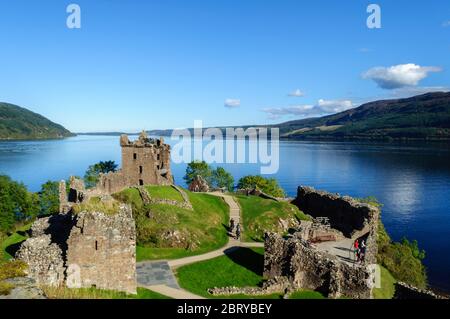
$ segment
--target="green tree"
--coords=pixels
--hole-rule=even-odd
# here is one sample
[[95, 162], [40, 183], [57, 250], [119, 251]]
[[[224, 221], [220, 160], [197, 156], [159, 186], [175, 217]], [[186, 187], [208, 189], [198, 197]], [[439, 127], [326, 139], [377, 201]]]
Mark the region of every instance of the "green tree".
[[41, 190], [39, 193], [40, 215], [50, 215], [55, 214], [59, 212], [59, 182], [48, 181], [41, 186]]
[[99, 175], [102, 173], [104, 174], [117, 171], [117, 169], [118, 165], [113, 161], [99, 161], [101, 162], [95, 164], [88, 167], [88, 169], [85, 174], [84, 179], [86, 187], [89, 188], [95, 187], [99, 179]]
[[213, 171], [209, 165], [204, 161], [191, 161], [193, 162], [189, 163], [186, 169], [186, 173], [184, 177], [183, 178], [187, 185], [191, 184], [191, 183], [197, 175], [201, 176], [207, 181], [210, 186], [212, 185], [212, 179]]
[[212, 173], [212, 181], [214, 186], [218, 188], [224, 188], [228, 190], [229, 191], [233, 191], [234, 187], [234, 179], [232, 175], [223, 168], [221, 167], [217, 167]]
[[38, 197], [36, 194], [28, 192], [24, 184], [13, 181], [7, 176], [1, 174], [0, 179], [0, 230], [6, 232], [11, 230], [16, 222], [27, 220], [36, 217], [39, 211], [39, 202]]
[[277, 180], [273, 178], [265, 178], [261, 176], [257, 175], [254, 176], [250, 175], [243, 177], [239, 180], [238, 185], [237, 184], [238, 189], [251, 189], [255, 188], [269, 195], [276, 197], [285, 197], [285, 193], [283, 189], [279, 186]]

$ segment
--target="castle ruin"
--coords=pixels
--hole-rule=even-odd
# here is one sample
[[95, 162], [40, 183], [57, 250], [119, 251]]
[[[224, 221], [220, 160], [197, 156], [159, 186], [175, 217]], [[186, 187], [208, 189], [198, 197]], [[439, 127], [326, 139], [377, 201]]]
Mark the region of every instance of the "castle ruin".
[[130, 205], [117, 203], [110, 195], [100, 194], [97, 189], [91, 190], [86, 190], [83, 180], [71, 177], [69, 190], [67, 194], [65, 181], [61, 181], [59, 188], [60, 208], [60, 213], [49, 217], [41, 218], [34, 222], [31, 229], [31, 237], [24, 242], [15, 256], [29, 265], [29, 277], [33, 278], [39, 285], [58, 287], [63, 286], [70, 288], [95, 288], [120, 291], [135, 294], [137, 289], [136, 270], [136, 232], [135, 223]]
[[[377, 234], [380, 212], [378, 208], [358, 201], [350, 197], [344, 197], [308, 187], [299, 187], [297, 196], [293, 203], [306, 213], [316, 218], [314, 222], [301, 222], [299, 231], [287, 239], [275, 234], [267, 234], [265, 242], [264, 277], [272, 280], [282, 277], [289, 285], [290, 289], [306, 289], [317, 290], [332, 298], [346, 297], [367, 299], [372, 297], [372, 290], [375, 285], [375, 277], [377, 246]], [[352, 259], [352, 245], [355, 240], [366, 242], [365, 257], [360, 263]], [[328, 220], [328, 226], [320, 225], [317, 220]]]
[[127, 135], [120, 136], [120, 143], [122, 154], [122, 167], [119, 171], [101, 175], [98, 183], [96, 187], [98, 191], [108, 194], [112, 194], [132, 186], [155, 185], [169, 185], [173, 184], [173, 178], [170, 167], [170, 145], [164, 143], [164, 138], [157, 139], [149, 138], [144, 130], [136, 141], [130, 141]]

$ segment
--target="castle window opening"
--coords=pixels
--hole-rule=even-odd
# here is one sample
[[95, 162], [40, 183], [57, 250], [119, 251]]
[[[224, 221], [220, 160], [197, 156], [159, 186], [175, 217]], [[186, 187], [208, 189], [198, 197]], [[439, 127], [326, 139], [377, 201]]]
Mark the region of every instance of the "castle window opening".
[[139, 185], [142, 186], [144, 185], [144, 182], [141, 178], [139, 181]]
[[160, 165], [157, 165], [157, 170], [161, 169], [160, 168]]
[[136, 160], [137, 158], [137, 153], [134, 153], [133, 155], [133, 159]]
[[98, 241], [95, 241], [95, 249], [97, 252], [98, 248]]
[[143, 172], [143, 167], [141, 166], [140, 165], [139, 170], [140, 174], [144, 173]]

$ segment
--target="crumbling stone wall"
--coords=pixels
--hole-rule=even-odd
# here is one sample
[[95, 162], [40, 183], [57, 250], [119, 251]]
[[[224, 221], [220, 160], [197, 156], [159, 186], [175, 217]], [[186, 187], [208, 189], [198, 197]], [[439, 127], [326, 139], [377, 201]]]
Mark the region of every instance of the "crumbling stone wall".
[[332, 228], [327, 225], [322, 224], [315, 221], [307, 221], [301, 220], [296, 235], [305, 241], [309, 241], [313, 243], [318, 242], [331, 241], [335, 241], [340, 240], [345, 238], [341, 232]]
[[108, 215], [101, 212], [83, 212], [79, 214], [66, 213], [36, 220], [31, 229], [31, 237], [23, 243], [15, 257], [29, 264], [29, 276], [41, 285], [56, 286], [64, 284], [71, 288], [92, 287], [136, 293], [135, 253], [136, 245], [136, 236], [135, 225], [130, 205], [122, 205], [117, 213]]
[[427, 300], [436, 299], [447, 299], [446, 297], [438, 295], [433, 292], [429, 290], [425, 290], [417, 288], [402, 282], [399, 282], [395, 283], [395, 294], [393, 298], [396, 299], [429, 299]]
[[331, 227], [343, 233], [347, 238], [360, 239], [365, 239], [367, 246], [365, 259], [368, 264], [372, 264], [376, 263], [377, 246], [377, 234], [380, 211], [377, 207], [360, 202], [350, 197], [333, 194], [323, 191], [316, 190], [310, 187], [299, 186], [297, 193], [297, 197], [291, 202], [296, 205], [302, 211], [314, 217], [328, 217]]
[[96, 186], [98, 190], [106, 194], [113, 194], [121, 191], [129, 186], [129, 183], [126, 177], [120, 169], [119, 171], [115, 172], [110, 172], [106, 174], [100, 174], [99, 180]]
[[28, 264], [28, 275], [35, 280], [37, 284], [52, 286], [58, 286], [64, 282], [64, 272], [65, 272], [63, 256], [61, 249], [56, 243], [51, 243], [51, 236], [45, 234], [38, 237], [28, 239], [22, 244], [20, 249], [17, 253], [16, 257]]
[[136, 293], [136, 232], [130, 206], [122, 206], [119, 214], [107, 215], [100, 213], [82, 212], [77, 217], [77, 223], [70, 233], [68, 241], [67, 264], [70, 271], [67, 283], [70, 288], [93, 287], [104, 289], [124, 291], [130, 293]]
[[368, 226], [371, 221], [378, 221], [379, 215], [379, 209], [370, 205], [361, 203], [348, 196], [341, 196], [322, 191], [315, 190], [315, 188], [300, 186], [297, 191], [297, 196], [292, 203], [304, 212], [314, 217], [328, 217], [332, 228], [336, 229], [344, 233], [345, 236], [351, 238], [355, 232], [364, 230], [364, 228]]
[[316, 250], [301, 238], [294, 236], [288, 239], [284, 239], [279, 234], [266, 234], [265, 243], [264, 268], [264, 277], [271, 280], [281, 277], [286, 278], [290, 285], [289, 289], [293, 290], [304, 289], [316, 290], [332, 298], [338, 298], [342, 296], [353, 298], [370, 299], [374, 281], [374, 270], [369, 267], [357, 265], [350, 265], [339, 260], [334, 256]]

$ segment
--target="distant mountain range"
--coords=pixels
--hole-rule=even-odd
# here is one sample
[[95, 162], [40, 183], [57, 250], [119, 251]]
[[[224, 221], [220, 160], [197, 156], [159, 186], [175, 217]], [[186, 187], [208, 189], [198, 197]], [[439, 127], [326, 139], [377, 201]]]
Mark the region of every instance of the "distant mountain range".
[[[450, 140], [450, 93], [436, 92], [403, 99], [383, 100], [367, 103], [355, 108], [335, 114], [322, 117], [297, 120], [282, 123], [275, 125], [269, 125], [243, 126], [243, 128], [254, 127], [279, 127], [281, 138], [288, 139], [323, 140], [356, 140], [361, 139], [368, 140], [415, 140]], [[58, 138], [72, 136], [73, 134], [60, 125], [54, 123], [42, 116], [20, 107], [5, 103], [0, 103], [0, 139], [35, 139]], [[150, 130], [148, 134], [158, 136], [170, 136], [173, 130]], [[82, 135], [119, 135], [123, 132], [112, 132], [102, 133], [78, 133]], [[223, 131], [228, 127], [220, 127]], [[138, 134], [136, 132], [128, 135]]]
[[[393, 140], [407, 139], [430, 140], [450, 140], [450, 93], [436, 92], [403, 99], [383, 100], [367, 103], [355, 108], [335, 114], [322, 117], [297, 120], [281, 123], [276, 125], [256, 126], [251, 127], [278, 127], [280, 131], [280, 137], [286, 139], [325, 140]], [[169, 136], [173, 130], [154, 130], [147, 133], [154, 135]], [[251, 126], [243, 126], [247, 128]]]
[[6, 103], [0, 103], [0, 140], [31, 139], [52, 139], [68, 137], [74, 135], [62, 126], [53, 122], [46, 118], [38, 114], [21, 107]]
[[280, 129], [280, 133], [284, 138], [303, 139], [431, 139], [435, 140], [450, 139], [450, 93], [436, 92], [403, 99], [384, 100], [367, 103], [356, 108], [332, 115], [316, 118], [292, 121], [277, 125]]

